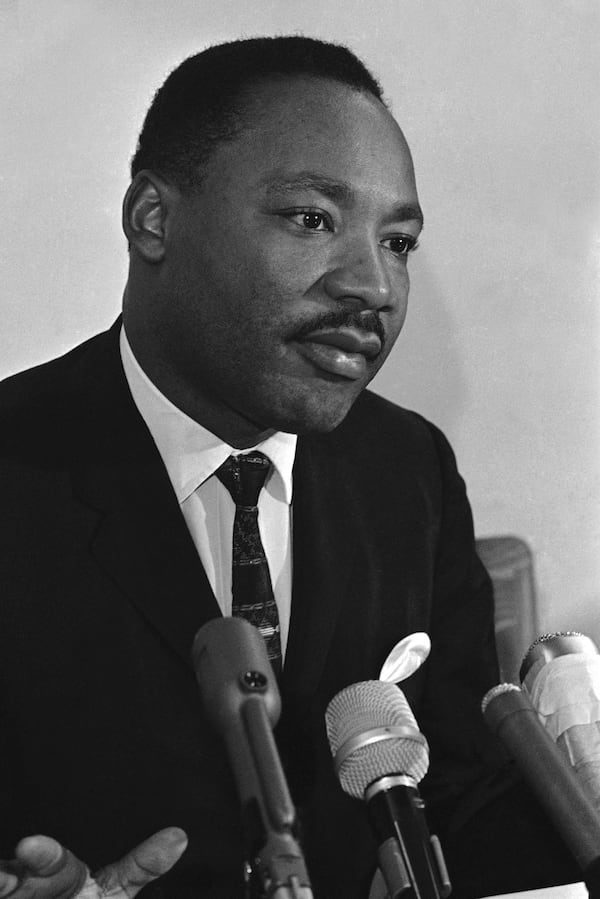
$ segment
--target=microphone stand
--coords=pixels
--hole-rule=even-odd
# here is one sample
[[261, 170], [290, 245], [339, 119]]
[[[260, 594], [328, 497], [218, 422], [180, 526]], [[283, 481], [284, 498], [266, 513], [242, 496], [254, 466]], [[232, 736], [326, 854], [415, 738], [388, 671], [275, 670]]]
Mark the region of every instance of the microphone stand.
[[[451, 893], [451, 886], [440, 843], [437, 837], [429, 834], [424, 815], [424, 803], [420, 796], [414, 779], [406, 775], [388, 775], [367, 788], [365, 795], [370, 820], [380, 845], [378, 851], [379, 867], [386, 885], [388, 899], [445, 899]], [[393, 822], [393, 835], [390, 836], [390, 822]]]
[[281, 702], [274, 674], [268, 658], [264, 641], [258, 630], [242, 618], [212, 619], [200, 629], [195, 637], [192, 655], [197, 679], [206, 713], [225, 743], [241, 806], [241, 820], [245, 854], [246, 891], [248, 899], [313, 899], [306, 866], [296, 832], [296, 815], [272, 730], [279, 717]]
[[264, 704], [258, 696], [251, 696], [254, 687], [250, 686], [248, 696], [241, 707], [240, 726], [230, 730], [225, 737], [242, 804], [242, 822], [249, 874], [247, 885], [249, 899], [313, 899], [304, 860], [296, 836], [296, 816]]

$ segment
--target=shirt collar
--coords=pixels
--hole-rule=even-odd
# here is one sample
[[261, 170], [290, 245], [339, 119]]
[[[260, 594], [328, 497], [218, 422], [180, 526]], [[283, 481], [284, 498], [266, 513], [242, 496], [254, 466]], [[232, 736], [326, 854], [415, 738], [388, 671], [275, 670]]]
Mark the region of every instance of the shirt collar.
[[[155, 442], [164, 463], [179, 503], [183, 503], [229, 456], [239, 454], [240, 450], [230, 446], [179, 409], [158, 389], [141, 368], [135, 357], [122, 326], [120, 336], [120, 351], [126, 378], [135, 403]], [[290, 505], [292, 500], [292, 473], [298, 435], [281, 432], [277, 432], [251, 449], [261, 450], [272, 462], [274, 469], [265, 486], [276, 497]]]

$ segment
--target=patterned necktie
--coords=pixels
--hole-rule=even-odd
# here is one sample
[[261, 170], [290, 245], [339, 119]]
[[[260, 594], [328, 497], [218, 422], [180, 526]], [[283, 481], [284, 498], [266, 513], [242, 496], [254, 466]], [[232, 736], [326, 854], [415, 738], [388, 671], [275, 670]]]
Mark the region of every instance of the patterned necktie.
[[281, 674], [282, 664], [279, 618], [273, 593], [268, 564], [260, 536], [258, 525], [258, 497], [271, 468], [271, 463], [262, 453], [254, 451], [245, 455], [230, 456], [215, 473], [229, 491], [236, 505], [233, 532], [232, 585], [232, 614], [246, 619], [258, 628], [266, 642], [269, 659], [277, 677]]

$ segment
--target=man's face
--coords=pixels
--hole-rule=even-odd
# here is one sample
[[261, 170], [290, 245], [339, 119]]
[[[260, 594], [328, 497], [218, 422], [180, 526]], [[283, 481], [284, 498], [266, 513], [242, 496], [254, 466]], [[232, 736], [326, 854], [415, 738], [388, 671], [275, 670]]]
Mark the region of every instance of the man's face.
[[180, 196], [166, 231], [165, 255], [158, 272], [160, 304], [159, 338], [162, 363], [188, 396], [197, 396], [199, 410], [207, 404], [227, 422], [220, 435], [226, 439], [237, 430], [329, 431], [339, 423], [386, 358], [404, 323], [409, 285], [406, 255], [416, 242], [422, 224], [410, 154], [400, 129], [377, 99], [326, 79], [291, 78], [263, 84], [253, 90], [247, 126], [235, 140], [218, 146], [206, 167], [200, 190], [193, 196]]

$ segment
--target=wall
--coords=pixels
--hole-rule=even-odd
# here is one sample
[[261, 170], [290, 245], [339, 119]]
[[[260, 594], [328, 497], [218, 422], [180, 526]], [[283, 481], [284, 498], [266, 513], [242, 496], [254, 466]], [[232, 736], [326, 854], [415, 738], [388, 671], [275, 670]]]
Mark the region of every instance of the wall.
[[421, 0], [345, 0], [267, 0], [263, 2], [131, 0], [2, 0], [0, 7], [0, 174], [2, 190], [0, 376], [50, 357], [109, 324], [118, 312], [127, 259], [119, 222], [121, 197], [127, 185], [127, 165], [147, 103], [164, 76], [182, 57], [213, 42], [243, 35], [301, 32], [349, 43], [380, 76], [414, 153], [427, 222], [421, 248], [412, 260], [413, 288], [409, 320], [395, 352], [374, 385], [380, 392], [429, 416], [448, 432], [467, 480], [479, 534], [518, 533], [529, 541], [535, 554], [544, 628], [580, 627], [600, 641], [600, 617], [596, 612], [600, 590], [600, 326], [598, 309], [600, 214], [600, 53], [600, 5], [594, 0]]

